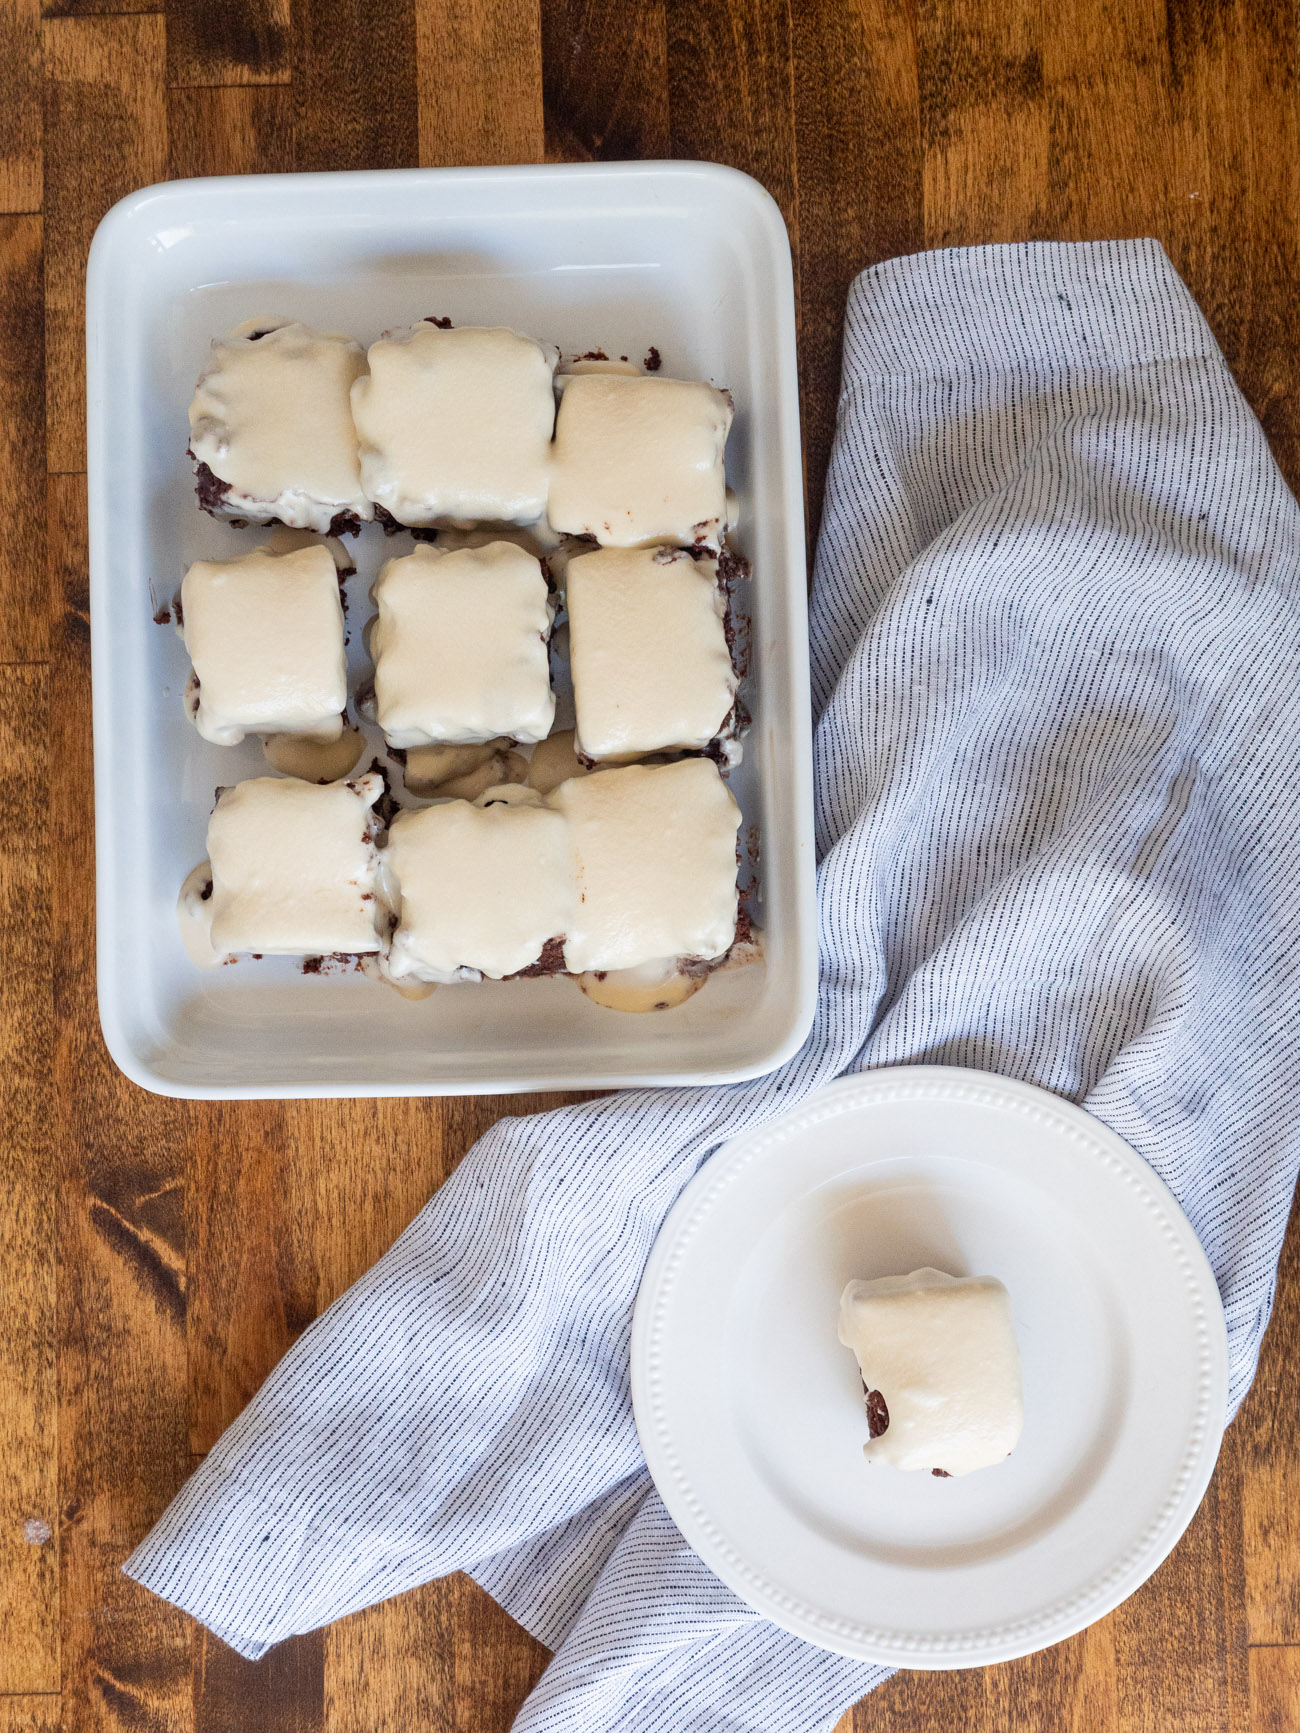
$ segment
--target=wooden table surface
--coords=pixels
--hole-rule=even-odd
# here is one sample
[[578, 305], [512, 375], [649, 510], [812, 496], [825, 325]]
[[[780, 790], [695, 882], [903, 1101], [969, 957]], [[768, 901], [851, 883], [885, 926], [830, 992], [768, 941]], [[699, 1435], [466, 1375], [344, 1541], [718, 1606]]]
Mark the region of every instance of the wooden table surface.
[[[166, 177], [281, 170], [673, 156], [735, 163], [766, 183], [785, 214], [796, 258], [809, 501], [814, 526], [831, 437], [844, 292], [854, 272], [886, 256], [939, 245], [1036, 237], [1160, 236], [1201, 303], [1292, 484], [1300, 480], [1300, 373], [1292, 340], [1300, 199], [1296, 5], [1269, 0], [542, 0], [360, 0], [16, 0], [0, 0], [0, 492], [6, 527], [0, 546], [0, 950], [6, 1179], [0, 1216], [0, 1728], [240, 1733], [503, 1731], [547, 1656], [468, 1581], [456, 1577], [287, 1644], [253, 1666], [120, 1576], [120, 1562], [300, 1330], [383, 1250], [492, 1119], [541, 1099], [191, 1105], [152, 1098], [123, 1081], [104, 1055], [95, 1015], [82, 311], [85, 252], [100, 215], [123, 193]], [[1105, 1622], [1045, 1654], [979, 1673], [898, 1675], [840, 1725], [880, 1733], [959, 1729], [1271, 1733], [1300, 1726], [1300, 1260], [1294, 1232], [1259, 1376], [1192, 1529], [1150, 1583]]]

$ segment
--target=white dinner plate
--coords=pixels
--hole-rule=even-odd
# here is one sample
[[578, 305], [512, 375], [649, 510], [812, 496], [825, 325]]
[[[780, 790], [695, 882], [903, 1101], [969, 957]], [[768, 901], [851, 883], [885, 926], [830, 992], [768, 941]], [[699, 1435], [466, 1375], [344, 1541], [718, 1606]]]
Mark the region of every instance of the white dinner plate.
[[[999, 1663], [1067, 1638], [1113, 1608], [1150, 1575], [1186, 1529], [1212, 1474], [1226, 1413], [1227, 1339], [1216, 1283], [1192, 1228], [1169, 1191], [1134, 1150], [1083, 1111], [1035, 1087], [955, 1067], [901, 1067], [844, 1078], [720, 1150], [681, 1196], [654, 1246], [638, 1299], [632, 1339], [632, 1385], [637, 1424], [653, 1479], [682, 1534], [716, 1574], [757, 1611], [817, 1645], [879, 1663], [935, 1669]], [[1011, 1293], [1024, 1366], [1025, 1424], [1021, 1442], [1007, 1462], [957, 1479], [905, 1473], [865, 1463], [866, 1422], [856, 1360], [837, 1340], [838, 1297], [848, 1280], [907, 1272], [923, 1265], [1001, 1278]]]

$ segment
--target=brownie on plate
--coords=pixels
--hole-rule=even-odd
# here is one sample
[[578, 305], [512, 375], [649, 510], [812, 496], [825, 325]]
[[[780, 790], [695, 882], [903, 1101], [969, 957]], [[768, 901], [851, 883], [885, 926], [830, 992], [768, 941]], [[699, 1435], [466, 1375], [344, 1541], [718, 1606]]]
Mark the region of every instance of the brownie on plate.
[[856, 1354], [866, 1398], [869, 1440], [863, 1449], [868, 1461], [949, 1478], [1003, 1461], [1019, 1440], [1023, 1419], [1020, 1358], [1009, 1294], [1002, 1282], [990, 1277], [957, 1278], [926, 1266], [907, 1275], [849, 1282], [841, 1298], [839, 1339]]

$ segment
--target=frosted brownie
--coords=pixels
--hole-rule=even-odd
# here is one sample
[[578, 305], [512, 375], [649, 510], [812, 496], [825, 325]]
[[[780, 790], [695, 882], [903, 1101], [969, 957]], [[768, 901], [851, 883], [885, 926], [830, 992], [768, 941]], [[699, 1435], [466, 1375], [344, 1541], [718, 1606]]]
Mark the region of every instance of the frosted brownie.
[[562, 782], [549, 799], [567, 821], [579, 896], [564, 946], [565, 965], [570, 972], [625, 969], [680, 958], [708, 961], [723, 957], [735, 939], [738, 908], [736, 842], [740, 810], [712, 760], [697, 758], [657, 767], [634, 765]]
[[576, 714], [577, 751], [591, 760], [625, 760], [667, 749], [702, 749], [721, 741], [733, 718], [736, 684], [725, 628], [726, 600], [712, 557], [696, 559], [683, 549], [617, 549], [611, 547], [571, 559], [566, 576], [570, 655]]
[[558, 532], [593, 536], [603, 546], [634, 547], [666, 543], [717, 549], [728, 523], [724, 454], [734, 410], [728, 395], [705, 383], [589, 372], [565, 380], [557, 419], [548, 518]]
[[198, 381], [189, 412], [190, 454], [196, 462], [199, 504], [213, 516], [262, 523], [275, 522], [324, 534], [355, 530], [374, 513], [362, 489], [357, 440], [351, 414], [350, 389], [366, 365], [362, 346], [347, 336], [320, 332], [298, 322], [253, 320], [213, 341], [209, 366]]
[[377, 953], [380, 949], [381, 906], [377, 897], [378, 856], [372, 808], [385, 789], [381, 775], [371, 774], [323, 786], [285, 778], [257, 777], [221, 790], [209, 823], [207, 840], [211, 872], [211, 943], [217, 954], [282, 954]]
[[215, 744], [237, 745], [247, 733], [300, 735], [322, 742], [339, 740], [347, 701], [347, 670], [338, 568], [329, 548], [321, 543], [282, 555], [263, 548], [226, 561], [199, 561], [190, 566], [180, 587], [182, 631], [194, 672], [187, 693], [187, 709], [200, 735]]
[[528, 742], [544, 739], [552, 725], [555, 703], [550, 684], [548, 642], [554, 607], [539, 560], [512, 543], [499, 540], [484, 547], [445, 552], [426, 544], [385, 564], [374, 592], [379, 614], [370, 631], [370, 649], [375, 663], [375, 716], [392, 747], [405, 748], [446, 743], [490, 741], [500, 736]]
[[353, 416], [361, 445], [361, 472], [365, 491], [380, 515], [400, 525], [426, 527], [442, 523], [486, 520], [525, 525], [542, 517], [546, 504], [551, 440], [555, 415], [554, 388], [555, 350], [508, 328], [444, 327], [427, 320], [384, 336], [368, 350], [369, 375], [358, 379], [352, 391]]
[[906, 1275], [848, 1283], [841, 1300], [839, 1340], [855, 1353], [866, 1395], [869, 1441], [863, 1448], [868, 1460], [910, 1471], [926, 1470], [945, 1477], [959, 1475], [1002, 1461], [1017, 1445], [1023, 1422], [1020, 1358], [1009, 1294], [1001, 1282], [989, 1277], [956, 1278], [929, 1267]]
[[401, 814], [394, 820], [384, 858], [389, 895], [398, 923], [391, 940], [386, 969], [397, 980], [410, 976], [431, 982], [481, 977], [497, 979], [536, 967], [547, 954], [558, 964], [558, 944], [568, 928], [576, 895], [564, 818], [533, 791], [511, 788], [508, 801], [493, 790], [472, 804], [460, 799]]

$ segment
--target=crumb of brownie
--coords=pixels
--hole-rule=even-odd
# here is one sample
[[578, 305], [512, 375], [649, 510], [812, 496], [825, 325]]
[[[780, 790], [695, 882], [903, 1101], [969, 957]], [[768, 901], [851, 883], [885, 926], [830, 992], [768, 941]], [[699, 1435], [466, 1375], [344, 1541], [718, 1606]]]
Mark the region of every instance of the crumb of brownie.
[[643, 366], [646, 372], [651, 373], [656, 372], [662, 367], [662, 357], [657, 347], [651, 346], [643, 360]]

